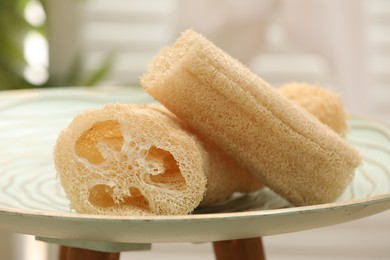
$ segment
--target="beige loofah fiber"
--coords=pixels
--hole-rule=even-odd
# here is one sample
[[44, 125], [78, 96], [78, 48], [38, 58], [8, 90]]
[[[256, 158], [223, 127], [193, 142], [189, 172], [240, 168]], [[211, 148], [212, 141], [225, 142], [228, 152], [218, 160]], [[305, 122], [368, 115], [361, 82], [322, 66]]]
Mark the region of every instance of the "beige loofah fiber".
[[278, 91], [295, 103], [301, 106], [317, 118], [323, 123], [333, 129], [334, 131], [342, 136], [345, 136], [348, 129], [348, 123], [347, 125], [348, 115], [339, 97], [340, 96], [330, 90], [321, 87], [317, 85], [305, 83], [287, 83], [278, 88]]
[[109, 104], [101, 109], [87, 111], [76, 116], [67, 128], [62, 131], [57, 140], [54, 153], [55, 163], [59, 179], [71, 203], [71, 207], [81, 213], [111, 214], [120, 215], [168, 215], [187, 214], [197, 207], [204, 196], [206, 187], [205, 164], [207, 160], [207, 155], [197, 140], [179, 127], [178, 123], [163, 115], [160, 111], [140, 105], [131, 105]]
[[153, 59], [141, 81], [144, 88], [178, 117], [204, 136], [206, 136], [241, 164], [267, 186], [287, 199], [293, 204], [298, 205], [320, 204], [334, 201], [343, 191], [352, 178], [356, 167], [360, 164], [361, 159], [357, 151], [338, 135], [303, 109], [294, 104], [237, 61], [215, 46], [209, 41], [192, 30], [188, 30], [181, 35], [173, 45], [164, 49]]
[[228, 199], [236, 192], [246, 193], [258, 190], [264, 186], [260, 181], [240, 165], [239, 165], [235, 159], [227, 155], [225, 152], [206, 137], [201, 135], [178, 118], [163, 106], [153, 106], [154, 109], [157, 109], [166, 115], [170, 117], [173, 121], [180, 122], [181, 127], [189, 133], [194, 135], [207, 153], [207, 157], [205, 159], [205, 174], [207, 177], [207, 186], [206, 193], [199, 206], [207, 206], [222, 202]]
[[76, 116], [67, 128], [62, 131], [57, 140], [54, 155], [57, 172], [61, 183], [71, 203], [71, 207], [80, 213], [127, 215], [165, 215], [188, 214], [199, 205], [206, 206], [227, 200], [235, 192], [249, 192], [261, 188], [262, 184], [245, 170], [234, 160], [209, 141], [202, 141], [181, 124], [176, 116], [163, 107], [128, 104], [109, 104], [101, 109], [87, 111]]

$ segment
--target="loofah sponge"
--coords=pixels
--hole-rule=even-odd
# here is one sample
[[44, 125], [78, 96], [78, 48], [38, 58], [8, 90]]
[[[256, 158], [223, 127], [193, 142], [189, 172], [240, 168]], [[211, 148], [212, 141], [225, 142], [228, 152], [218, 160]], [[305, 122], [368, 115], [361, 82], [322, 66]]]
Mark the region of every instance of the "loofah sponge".
[[278, 88], [278, 91], [295, 103], [301, 106], [316, 117], [323, 123], [327, 125], [340, 135], [345, 136], [348, 129], [347, 120], [348, 116], [339, 96], [335, 93], [331, 91], [313, 84], [303, 83], [287, 83]]
[[246, 193], [258, 190], [264, 186], [260, 181], [239, 164], [237, 162], [233, 157], [228, 156], [225, 152], [206, 137], [197, 132], [177, 117], [163, 106], [153, 106], [154, 109], [157, 109], [175, 121], [180, 123], [181, 127], [190, 134], [194, 135], [202, 146], [207, 154], [207, 157], [205, 161], [205, 174], [207, 177], [207, 187], [205, 195], [200, 204], [200, 206], [209, 206], [221, 202], [230, 198], [233, 193], [238, 192]]
[[90, 213], [124, 215], [167, 215], [186, 214], [192, 211], [202, 201], [206, 187], [205, 164], [208, 156], [197, 140], [179, 127], [178, 123], [154, 109], [139, 105], [108, 104], [102, 109], [87, 111], [76, 116], [69, 126], [60, 133], [54, 151], [55, 164], [61, 184], [71, 202], [71, 207], [81, 213]]
[[306, 205], [333, 202], [344, 190], [353, 177], [354, 169], [362, 162], [359, 153], [338, 135], [306, 111], [293, 103], [248, 69], [200, 35], [191, 30], [186, 30], [172, 46], [162, 49], [149, 65], [147, 73], [141, 77], [141, 84], [151, 95], [203, 136], [208, 138], [235, 159], [263, 183], [295, 205]]
[[235, 192], [249, 192], [259, 189], [262, 185], [258, 180], [248, 173], [234, 160], [211, 142], [201, 141], [180, 123], [177, 117], [163, 107], [125, 104], [108, 104], [104, 108], [85, 112], [77, 115], [67, 128], [62, 131], [57, 140], [54, 152], [55, 164], [61, 184], [71, 202], [71, 207], [81, 213], [111, 214], [120, 215], [164, 215], [187, 214], [195, 209], [198, 205], [205, 206], [220, 202], [227, 199]]

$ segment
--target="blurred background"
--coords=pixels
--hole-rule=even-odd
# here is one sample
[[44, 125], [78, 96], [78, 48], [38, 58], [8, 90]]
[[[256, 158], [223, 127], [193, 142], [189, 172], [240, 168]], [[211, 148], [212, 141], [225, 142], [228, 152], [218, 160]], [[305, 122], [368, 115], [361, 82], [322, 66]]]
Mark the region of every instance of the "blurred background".
[[30, 88], [34, 87], [114, 85], [139, 86], [139, 78], [152, 58], [161, 47], [171, 43], [184, 29], [192, 28], [203, 34], [233, 56], [248, 66], [256, 73], [276, 87], [283, 83], [297, 81], [316, 83], [339, 92], [350, 111], [390, 121], [390, 86], [390, 2], [383, 0], [349, 0], [335, 1], [237, 0], [190, 1], [164, 0], [114, 0], [109, 2], [101, 0], [2, 0], [0, 4], [1, 19], [0, 44], [0, 89]]
[[[276, 87], [286, 82], [299, 81], [315, 83], [338, 92], [350, 112], [390, 122], [390, 1], [380, 0], [341, 0], [319, 1], [297, 0], [293, 1], [279, 0], [200, 0], [196, 1], [180, 0], [0, 0], [0, 90], [70, 86], [116, 86], [139, 87], [139, 76], [144, 73], [149, 62], [160, 48], [173, 42], [183, 29], [192, 28], [203, 34], [233, 56], [248, 66], [258, 75]], [[329, 259], [386, 259], [390, 258], [389, 234], [388, 213], [384, 213], [368, 219], [316, 231], [265, 238], [266, 249], [270, 259]], [[56, 247], [34, 241], [34, 237], [6, 234], [0, 236], [0, 253], [8, 248], [12, 257], [3, 259], [32, 259], [33, 254], [39, 259], [55, 259]], [[185, 254], [204, 259], [212, 259], [211, 247], [205, 244], [191, 245], [157, 245], [150, 254], [134, 255], [152, 259], [158, 254], [179, 259]], [[28, 254], [22, 252], [21, 247], [27, 247]], [[132, 255], [125, 253], [123, 258]]]

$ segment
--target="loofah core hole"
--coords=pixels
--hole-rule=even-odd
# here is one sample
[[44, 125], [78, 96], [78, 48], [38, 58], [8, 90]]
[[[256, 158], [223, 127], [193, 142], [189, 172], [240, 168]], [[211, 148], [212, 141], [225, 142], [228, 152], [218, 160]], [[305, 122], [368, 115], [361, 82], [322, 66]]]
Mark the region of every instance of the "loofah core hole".
[[159, 186], [164, 186], [170, 189], [179, 190], [185, 188], [186, 184], [186, 180], [182, 175], [179, 167], [177, 162], [171, 153], [163, 149], [152, 146], [149, 150], [146, 159], [149, 161], [155, 162], [164, 166], [161, 173], [158, 168], [152, 168], [149, 177], [151, 181]]
[[130, 196], [123, 196], [119, 202], [115, 202], [113, 195], [113, 188], [107, 185], [103, 184], [99, 184], [94, 186], [90, 190], [88, 199], [90, 203], [96, 207], [103, 208], [111, 207], [116, 206], [125, 206], [136, 207], [148, 211], [150, 210], [148, 201], [138, 188], [134, 187], [129, 187]]
[[125, 196], [122, 204], [129, 206], [132, 206], [148, 211], [150, 210], [149, 205], [149, 203], [145, 196], [143, 195], [139, 189], [135, 187], [132, 187], [129, 189], [131, 196]]
[[102, 184], [100, 184], [93, 186], [89, 191], [89, 195], [88, 199], [91, 204], [97, 207], [110, 207], [114, 205], [115, 205], [115, 203], [113, 199], [113, 190], [110, 186]]
[[83, 133], [76, 143], [75, 147], [75, 151], [77, 155], [86, 159], [93, 164], [98, 164], [103, 162], [104, 158], [102, 154], [98, 148], [98, 144], [103, 141], [109, 148], [115, 150], [119, 152], [120, 151], [124, 141], [121, 131], [121, 127], [118, 121], [111, 120], [100, 122], [92, 126], [87, 132]]

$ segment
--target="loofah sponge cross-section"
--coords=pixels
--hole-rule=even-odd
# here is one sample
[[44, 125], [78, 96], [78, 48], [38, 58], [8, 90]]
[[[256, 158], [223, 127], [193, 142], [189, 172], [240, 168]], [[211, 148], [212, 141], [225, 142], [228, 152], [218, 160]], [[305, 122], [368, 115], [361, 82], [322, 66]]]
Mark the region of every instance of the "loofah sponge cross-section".
[[203, 198], [206, 187], [205, 164], [207, 155], [197, 140], [179, 127], [178, 123], [163, 115], [157, 110], [141, 105], [131, 105], [109, 104], [103, 108], [84, 112], [76, 116], [67, 128], [62, 131], [57, 140], [54, 153], [55, 163], [60, 182], [70, 200], [72, 208], [81, 213], [89, 213], [123, 215], [167, 215], [188, 214], [197, 206]]
[[60, 182], [71, 203], [71, 207], [80, 213], [124, 215], [172, 215], [187, 214], [193, 211], [198, 205], [205, 206], [220, 202], [227, 199], [235, 192], [249, 192], [259, 189], [262, 185], [258, 180], [244, 170], [239, 164], [211, 142], [201, 139], [180, 123], [176, 116], [163, 107], [131, 104], [109, 104], [101, 109], [86, 111], [76, 116], [70, 124], [59, 135], [54, 151], [54, 160]]
[[163, 106], [153, 107], [168, 116], [174, 121], [179, 122], [181, 127], [190, 134], [192, 134], [199, 142], [203, 148], [206, 154], [205, 161], [205, 174], [207, 178], [207, 187], [205, 195], [200, 204], [200, 206], [207, 206], [222, 202], [228, 199], [236, 192], [246, 193], [258, 190], [264, 186], [260, 181], [239, 164], [237, 162], [233, 157], [229, 156], [220, 148], [208, 138], [197, 132], [186, 124]]
[[149, 65], [147, 73], [141, 78], [141, 82], [146, 91], [163, 104], [172, 112], [202, 135], [207, 137], [220, 147], [266, 185], [296, 205], [320, 204], [334, 201], [344, 190], [353, 177], [354, 169], [362, 162], [359, 153], [337, 134], [303, 109], [294, 104], [247, 68], [224, 52], [202, 36], [191, 30], [186, 30], [173, 45], [161, 50]]

